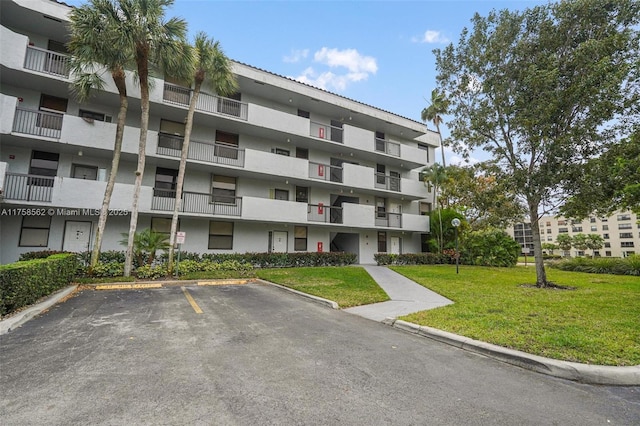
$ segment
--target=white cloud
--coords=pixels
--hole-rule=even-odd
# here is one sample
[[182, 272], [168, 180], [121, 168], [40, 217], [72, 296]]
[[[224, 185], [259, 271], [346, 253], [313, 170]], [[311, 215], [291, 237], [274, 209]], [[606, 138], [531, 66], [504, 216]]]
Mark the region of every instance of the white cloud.
[[[298, 77], [292, 77], [296, 80], [322, 89], [336, 91], [344, 91], [350, 83], [364, 81], [368, 79], [369, 75], [377, 73], [377, 63], [375, 58], [370, 56], [364, 56], [354, 49], [340, 50], [333, 48], [324, 47], [314, 53], [314, 61], [321, 65], [328, 66], [329, 70], [323, 71], [319, 71], [311, 67], [306, 68]], [[342, 67], [346, 69], [341, 72]]]
[[292, 48], [291, 54], [283, 57], [283, 61], [289, 63], [295, 63], [299, 62], [303, 59], [307, 58], [307, 57], [309, 53], [309, 49], [305, 49], [293, 50]]
[[444, 44], [449, 42], [449, 39], [442, 35], [440, 31], [432, 30], [427, 30], [422, 36], [418, 37], [413, 37], [412, 40], [413, 42], [433, 44]]

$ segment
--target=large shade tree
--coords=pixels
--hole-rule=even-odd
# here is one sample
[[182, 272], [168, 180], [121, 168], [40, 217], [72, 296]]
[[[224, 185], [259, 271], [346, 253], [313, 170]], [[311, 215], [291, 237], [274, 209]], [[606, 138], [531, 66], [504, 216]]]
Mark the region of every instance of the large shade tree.
[[237, 90], [237, 82], [232, 71], [231, 61], [225, 55], [219, 43], [212, 40], [204, 32], [200, 32], [195, 36], [194, 47], [194, 71], [191, 79], [194, 85], [186, 120], [184, 138], [176, 186], [176, 195], [171, 225], [168, 264], [169, 273], [173, 271], [174, 263], [174, 248], [178, 219], [182, 201], [182, 191], [195, 110], [198, 103], [198, 99], [203, 85], [209, 85], [218, 95], [225, 96], [232, 94]]
[[499, 167], [499, 179], [510, 186], [526, 205], [531, 222], [536, 268], [536, 284], [541, 288], [549, 285], [544, 267], [539, 229], [539, 218], [563, 200], [564, 192], [585, 162], [597, 155], [610, 139], [617, 137], [611, 124], [631, 106], [629, 85], [638, 66], [638, 31], [640, 3], [632, 0], [571, 0], [531, 8], [523, 11], [492, 11], [485, 17], [476, 14], [472, 20], [473, 28], [463, 30], [458, 44], [435, 50], [439, 87], [451, 102], [451, 144], [457, 152], [469, 156], [469, 150], [479, 148], [488, 152]]
[[121, 33], [124, 40], [123, 47], [132, 51], [135, 65], [141, 100], [140, 130], [137, 168], [135, 174], [134, 190], [127, 247], [125, 257], [124, 275], [129, 276], [132, 270], [133, 250], [139, 210], [139, 198], [145, 165], [145, 157], [149, 116], [150, 70], [152, 66], [179, 79], [187, 78], [192, 69], [191, 51], [186, 42], [186, 21], [175, 17], [165, 20], [166, 9], [173, 4], [173, 0], [116, 0], [118, 11], [114, 24]]
[[132, 65], [132, 53], [121, 33], [114, 24], [117, 11], [114, 2], [107, 0], [92, 0], [72, 10], [70, 16], [70, 41], [67, 46], [71, 56], [71, 74], [73, 78], [72, 87], [73, 91], [80, 102], [86, 101], [94, 90], [103, 89], [105, 84], [104, 75], [109, 73], [119, 95], [119, 106], [111, 167], [101, 206], [89, 268], [93, 269], [98, 262], [111, 199], [119, 166], [128, 105], [125, 68]]

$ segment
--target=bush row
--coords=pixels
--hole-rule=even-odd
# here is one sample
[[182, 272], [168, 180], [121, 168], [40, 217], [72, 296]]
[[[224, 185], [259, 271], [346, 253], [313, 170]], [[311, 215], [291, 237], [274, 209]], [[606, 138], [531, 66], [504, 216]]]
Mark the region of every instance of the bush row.
[[378, 253], [374, 254], [374, 259], [378, 265], [421, 265], [444, 264], [448, 264], [455, 263], [455, 258], [453, 253], [447, 252], [442, 254], [432, 253], [400, 254]]
[[574, 258], [551, 262], [547, 263], [550, 267], [568, 271], [605, 274], [628, 275], [640, 276], [640, 255], [634, 255], [626, 258], [595, 258], [591, 259], [587, 258]]
[[46, 258], [33, 259], [0, 266], [0, 317], [35, 302], [40, 298], [48, 295], [55, 291], [68, 285], [72, 280], [78, 268], [78, 262], [75, 255], [62, 253], [51, 255]]

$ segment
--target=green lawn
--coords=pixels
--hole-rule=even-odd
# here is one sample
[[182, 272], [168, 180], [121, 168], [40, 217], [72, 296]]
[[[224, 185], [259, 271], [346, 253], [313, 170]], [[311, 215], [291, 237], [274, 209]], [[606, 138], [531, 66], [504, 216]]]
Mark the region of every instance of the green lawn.
[[256, 270], [258, 277], [309, 294], [335, 301], [342, 308], [385, 301], [389, 300], [388, 296], [375, 282], [363, 268], [359, 267], [304, 267], [302, 268], [289, 268]]
[[453, 265], [432, 266], [399, 266], [392, 269], [454, 301], [453, 305], [409, 315], [401, 319], [436, 328], [490, 343], [556, 359], [602, 365], [640, 365], [640, 281], [639, 277], [577, 273], [547, 269], [548, 278], [555, 283], [576, 288], [575, 290], [541, 289], [521, 286], [522, 283], [535, 283], [535, 268], [492, 268], [461, 266], [458, 276]]

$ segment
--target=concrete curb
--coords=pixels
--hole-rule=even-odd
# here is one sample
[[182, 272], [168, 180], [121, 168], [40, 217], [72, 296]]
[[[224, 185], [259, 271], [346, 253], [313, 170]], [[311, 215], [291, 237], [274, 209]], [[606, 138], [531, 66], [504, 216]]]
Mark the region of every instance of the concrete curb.
[[392, 318], [386, 318], [383, 323], [404, 331], [422, 336], [466, 350], [477, 353], [514, 365], [543, 374], [588, 384], [626, 386], [640, 386], [640, 366], [622, 366], [624, 367], [591, 365], [558, 360], [530, 354], [471, 339], [444, 331]]
[[298, 295], [312, 300], [313, 301], [324, 305], [336, 310], [340, 309], [339, 305], [335, 302], [330, 300], [304, 293], [297, 290], [293, 289], [261, 279], [258, 279], [257, 282], [273, 286], [281, 289]]
[[13, 315], [0, 321], [0, 336], [11, 331], [53, 306], [66, 297], [74, 292], [79, 287], [76, 285], [72, 285], [50, 295], [47, 299]]

